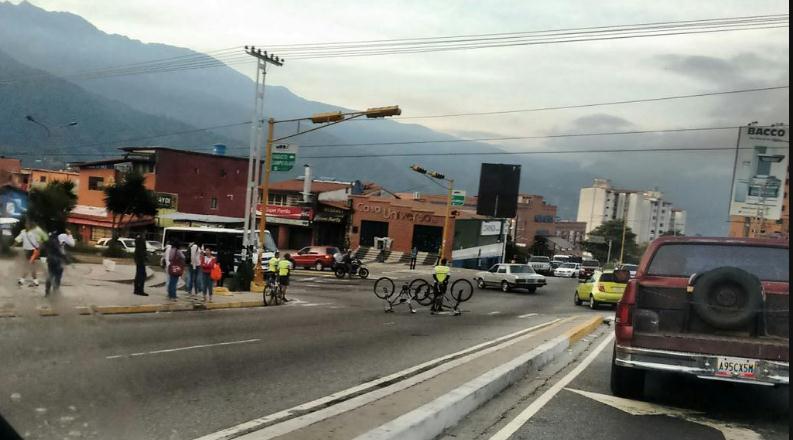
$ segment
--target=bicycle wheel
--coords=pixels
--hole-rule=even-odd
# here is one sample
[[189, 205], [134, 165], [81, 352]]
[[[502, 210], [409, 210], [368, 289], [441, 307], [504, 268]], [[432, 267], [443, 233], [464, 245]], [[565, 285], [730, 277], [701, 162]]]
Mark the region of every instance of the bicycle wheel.
[[263, 305], [267, 307], [268, 303], [267, 297], [270, 289], [268, 284], [264, 284], [266, 285], [263, 287], [262, 293]]
[[274, 287], [270, 289], [270, 294], [269, 292], [270, 300], [270, 305], [278, 305], [279, 303], [280, 290], [280, 286], [274, 286]]
[[416, 279], [411, 282], [409, 286], [410, 291], [417, 303], [423, 306], [429, 306], [432, 302], [431, 286], [424, 280], [420, 279]]
[[473, 293], [473, 286], [469, 280], [465, 279], [459, 279], [452, 283], [451, 288], [451, 295], [457, 302], [461, 303], [467, 301], [472, 297]]
[[382, 277], [377, 279], [374, 285], [374, 292], [377, 297], [381, 299], [385, 300], [393, 295], [395, 291], [395, 286], [393, 282], [390, 278], [386, 277]]

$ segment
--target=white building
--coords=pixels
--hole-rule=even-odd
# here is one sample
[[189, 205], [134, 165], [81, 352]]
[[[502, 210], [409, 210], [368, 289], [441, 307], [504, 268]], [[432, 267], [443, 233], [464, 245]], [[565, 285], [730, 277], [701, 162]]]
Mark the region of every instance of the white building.
[[577, 221], [587, 223], [586, 230], [587, 234], [604, 223], [613, 220], [620, 220], [626, 217], [626, 224], [636, 235], [636, 243], [646, 243], [660, 236], [665, 232], [677, 230], [680, 234], [685, 233], [685, 224], [686, 214], [685, 210], [673, 208], [671, 203], [663, 200], [663, 194], [658, 191], [643, 191], [613, 188], [610, 181], [605, 179], [595, 179], [591, 188], [581, 188], [579, 201]]

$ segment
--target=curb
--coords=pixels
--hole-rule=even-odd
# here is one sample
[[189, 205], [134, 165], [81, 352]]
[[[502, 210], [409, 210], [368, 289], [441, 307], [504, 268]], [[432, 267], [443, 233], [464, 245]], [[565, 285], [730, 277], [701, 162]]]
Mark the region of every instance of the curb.
[[603, 316], [597, 316], [569, 330], [563, 334], [508, 362], [491, 370], [422, 406], [355, 438], [355, 440], [410, 439], [432, 440], [442, 434], [444, 430], [455, 425], [464, 417], [491, 399], [503, 390], [521, 379], [532, 370], [542, 368], [571, 345], [599, 327], [603, 321]]

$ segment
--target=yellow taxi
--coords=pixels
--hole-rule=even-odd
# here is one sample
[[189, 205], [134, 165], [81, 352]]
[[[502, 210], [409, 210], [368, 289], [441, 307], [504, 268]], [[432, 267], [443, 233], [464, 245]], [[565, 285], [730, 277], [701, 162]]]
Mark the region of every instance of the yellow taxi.
[[613, 271], [596, 271], [588, 279], [580, 280], [575, 292], [574, 301], [575, 305], [580, 305], [584, 302], [588, 302], [590, 308], [595, 309], [601, 304], [616, 304], [622, 297], [627, 283], [619, 282]]

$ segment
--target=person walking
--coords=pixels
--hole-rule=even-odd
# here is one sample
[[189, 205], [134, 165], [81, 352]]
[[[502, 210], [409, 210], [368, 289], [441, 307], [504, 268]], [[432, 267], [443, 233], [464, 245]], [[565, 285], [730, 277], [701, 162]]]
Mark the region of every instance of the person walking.
[[43, 248], [46, 252], [47, 274], [45, 282], [45, 296], [49, 296], [50, 292], [57, 293], [59, 289], [63, 271], [63, 265], [64, 257], [63, 250], [59, 242], [57, 232], [52, 232], [47, 240], [44, 244]]
[[140, 296], [150, 296], [144, 292], [144, 284], [146, 277], [146, 265], [147, 257], [146, 242], [141, 234], [137, 234], [135, 238], [135, 242], [134, 259], [136, 270], [134, 281], [134, 285], [133, 294]]
[[21, 243], [23, 248], [25, 261], [23, 264], [23, 271], [17, 285], [22, 286], [25, 284], [28, 274], [30, 274], [32, 279], [30, 286], [35, 287], [39, 286], [39, 282], [37, 278], [36, 268], [38, 259], [41, 251], [41, 242], [48, 238], [41, 229], [32, 222], [27, 222], [25, 228], [18, 235], [15, 239], [15, 243]]
[[176, 290], [179, 278], [183, 275], [185, 267], [185, 257], [183, 252], [179, 248], [179, 242], [176, 240], [172, 242], [165, 261], [168, 278], [167, 289], [168, 299], [175, 302], [177, 299]]
[[415, 270], [418, 252], [418, 248], [415, 246], [411, 249], [410, 260], [410, 270]]
[[203, 296], [203, 300], [207, 302], [207, 293], [209, 297], [209, 302], [212, 302], [213, 290], [213, 281], [211, 278], [211, 274], [214, 268], [215, 264], [217, 264], [216, 258], [212, 254], [211, 249], [206, 245], [200, 258], [200, 266], [201, 282]]

